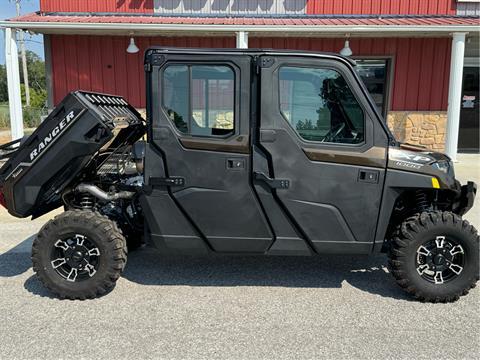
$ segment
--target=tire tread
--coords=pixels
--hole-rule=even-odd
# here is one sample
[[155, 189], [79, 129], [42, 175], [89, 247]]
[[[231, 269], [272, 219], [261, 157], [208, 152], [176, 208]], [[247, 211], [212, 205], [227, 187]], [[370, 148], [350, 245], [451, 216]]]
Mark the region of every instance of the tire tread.
[[479, 279], [478, 275], [474, 276], [470, 279], [467, 287], [455, 293], [443, 296], [429, 294], [424, 291], [413, 284], [409, 276], [410, 272], [405, 263], [405, 258], [407, 250], [416, 239], [415, 235], [428, 228], [443, 223], [455, 228], [474, 238], [478, 245], [479, 239], [477, 231], [468, 221], [453, 213], [444, 211], [431, 211], [427, 212], [418, 213], [406, 219], [394, 230], [389, 253], [389, 268], [398, 285], [408, 293], [418, 300], [425, 302], [439, 303], [453, 302], [468, 294], [470, 290], [476, 286], [476, 283]]
[[[32, 245], [32, 256], [33, 270], [36, 274], [44, 286], [50, 291], [62, 299], [80, 300], [91, 299], [101, 296], [112, 290], [116, 282], [125, 268], [127, 260], [127, 253], [126, 240], [117, 224], [106, 216], [97, 212], [82, 210], [68, 210], [46, 223], [39, 232]], [[107, 276], [94, 282], [94, 287], [81, 293], [77, 291], [73, 292], [69, 292], [59, 288], [55, 284], [46, 274], [42, 269], [42, 265], [40, 255], [40, 249], [53, 231], [57, 228], [72, 224], [92, 228], [99, 232], [101, 239], [109, 246], [111, 253], [108, 259], [109, 262]]]

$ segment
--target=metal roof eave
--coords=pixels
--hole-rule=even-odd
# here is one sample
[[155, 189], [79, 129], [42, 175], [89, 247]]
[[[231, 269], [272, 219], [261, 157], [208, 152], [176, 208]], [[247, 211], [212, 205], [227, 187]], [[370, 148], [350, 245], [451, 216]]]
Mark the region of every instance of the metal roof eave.
[[105, 32], [121, 34], [128, 34], [134, 31], [136, 36], [145, 33], [180, 32], [213, 33], [231, 33], [242, 31], [256, 33], [323, 34], [349, 33], [354, 34], [376, 34], [381, 33], [388, 36], [405, 35], [418, 33], [436, 35], [458, 32], [465, 32], [480, 31], [480, 26], [470, 25], [360, 25], [294, 25], [290, 26], [260, 25], [238, 25], [182, 24], [116, 23], [47, 22], [8, 21], [0, 21], [0, 28], [16, 28], [39, 33], [59, 33], [77, 31], [84, 33], [92, 33]]

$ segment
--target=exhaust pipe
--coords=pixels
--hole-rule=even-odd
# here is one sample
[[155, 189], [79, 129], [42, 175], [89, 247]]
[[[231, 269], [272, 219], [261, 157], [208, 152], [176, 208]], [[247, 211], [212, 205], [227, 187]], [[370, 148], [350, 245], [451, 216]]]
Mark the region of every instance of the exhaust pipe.
[[128, 199], [132, 198], [135, 194], [135, 192], [122, 191], [115, 193], [108, 193], [104, 191], [98, 187], [94, 185], [88, 184], [82, 184], [84, 183], [78, 185], [75, 189], [76, 191], [84, 193], [88, 193], [97, 198], [104, 201], [109, 202], [121, 199]]

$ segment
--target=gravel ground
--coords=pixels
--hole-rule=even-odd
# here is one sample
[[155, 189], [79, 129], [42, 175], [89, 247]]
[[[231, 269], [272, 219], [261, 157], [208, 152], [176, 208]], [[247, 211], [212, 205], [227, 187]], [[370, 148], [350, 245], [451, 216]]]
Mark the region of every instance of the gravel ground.
[[[480, 290], [476, 289], [454, 304], [423, 304], [410, 300], [396, 285], [386, 269], [384, 257], [325, 256], [310, 258], [215, 257], [211, 258], [164, 257], [146, 248], [130, 254], [127, 267], [115, 290], [103, 298], [86, 301], [62, 301], [52, 298], [33, 275], [29, 255], [32, 238], [39, 228], [52, 214], [32, 222], [8, 217], [4, 210], [0, 210], [0, 359], [63, 358], [139, 358], [248, 359], [334, 358], [357, 359], [376, 358], [415, 359], [480, 358]], [[474, 179], [480, 184], [480, 157], [462, 155], [457, 166], [457, 175], [461, 180]], [[480, 227], [480, 206], [477, 205], [466, 217]]]

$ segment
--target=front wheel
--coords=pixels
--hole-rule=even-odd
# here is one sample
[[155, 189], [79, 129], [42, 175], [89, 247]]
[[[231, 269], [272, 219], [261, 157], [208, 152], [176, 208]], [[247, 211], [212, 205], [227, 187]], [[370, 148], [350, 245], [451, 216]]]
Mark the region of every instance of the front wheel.
[[60, 214], [43, 226], [33, 243], [32, 252], [33, 269], [43, 284], [51, 291], [61, 298], [78, 299], [94, 298], [103, 294], [112, 289], [123, 270], [126, 263], [127, 255], [126, 242], [124, 237], [116, 224], [105, 216], [89, 211], [74, 210]]
[[425, 212], [406, 219], [397, 229], [392, 240], [389, 256], [390, 269], [398, 284], [405, 290], [419, 300], [431, 302], [452, 302], [457, 300], [460, 296], [465, 295], [475, 286], [479, 276], [479, 237], [476, 229], [465, 220], [450, 212]]

